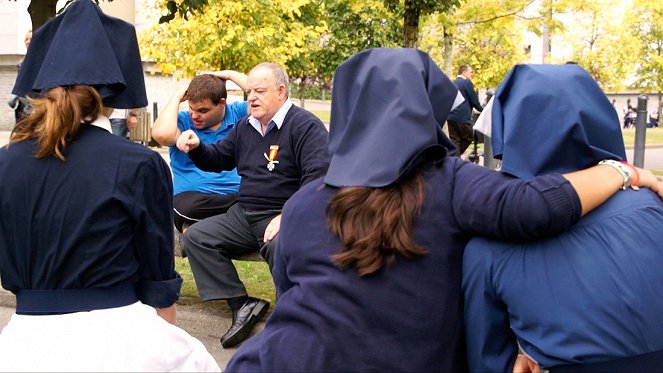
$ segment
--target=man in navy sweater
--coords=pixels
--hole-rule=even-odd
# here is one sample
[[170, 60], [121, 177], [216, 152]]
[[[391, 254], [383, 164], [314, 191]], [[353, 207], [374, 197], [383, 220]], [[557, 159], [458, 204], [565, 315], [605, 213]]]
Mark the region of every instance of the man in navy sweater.
[[309, 112], [292, 104], [288, 96], [288, 76], [277, 64], [263, 63], [253, 68], [248, 75], [247, 86], [249, 116], [244, 118], [220, 141], [214, 144], [203, 144], [193, 130], [184, 131], [177, 140], [177, 147], [188, 155], [200, 170], [217, 172], [237, 168], [241, 179], [237, 203], [224, 214], [207, 218], [191, 226], [184, 235], [182, 245], [188, 255], [198, 289], [203, 301], [226, 299], [233, 313], [233, 322], [227, 333], [220, 338], [223, 348], [233, 347], [248, 338], [254, 326], [267, 312], [269, 305], [267, 301], [249, 297], [231, 260], [239, 255], [259, 251], [271, 268], [274, 260], [275, 237], [279, 232], [282, 207], [286, 201], [303, 185], [325, 175], [329, 162], [327, 130], [319, 119]]
[[449, 134], [450, 138], [456, 146], [458, 151], [457, 155], [461, 156], [473, 141], [472, 116], [472, 110], [473, 108], [481, 112], [483, 108], [479, 101], [477, 93], [471, 80], [473, 73], [473, 69], [467, 65], [463, 65], [459, 68], [457, 77], [453, 82], [457, 86], [465, 101], [452, 111], [449, 115], [447, 119]]

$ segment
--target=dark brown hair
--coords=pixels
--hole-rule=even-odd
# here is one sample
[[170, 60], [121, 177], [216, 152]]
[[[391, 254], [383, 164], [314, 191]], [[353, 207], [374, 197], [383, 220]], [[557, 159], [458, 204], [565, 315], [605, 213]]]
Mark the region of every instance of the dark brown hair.
[[187, 89], [186, 96], [187, 99], [193, 101], [202, 101], [206, 99], [210, 99], [214, 105], [218, 105], [221, 101], [221, 99], [227, 99], [227, 93], [225, 84], [225, 80], [210, 74], [203, 74], [195, 77], [190, 83]]
[[37, 139], [38, 145], [36, 157], [41, 159], [52, 155], [61, 160], [65, 159], [64, 155], [68, 144], [77, 134], [83, 121], [88, 123], [96, 119], [102, 113], [102, 100], [99, 94], [93, 87], [85, 85], [50, 88], [42, 98], [30, 99], [33, 110], [30, 114], [17, 123], [10, 136], [10, 144], [33, 138]]
[[427, 250], [417, 244], [414, 240], [412, 232], [415, 219], [419, 216], [424, 201], [424, 190], [422, 177], [417, 174], [396, 184], [384, 188], [352, 187], [341, 188], [332, 198], [326, 208], [327, 223], [332, 233], [339, 237], [343, 245], [342, 251], [333, 256], [332, 260], [341, 268], [353, 266], [361, 276], [369, 275], [378, 271], [386, 262], [392, 264], [398, 255], [407, 259], [426, 254]]

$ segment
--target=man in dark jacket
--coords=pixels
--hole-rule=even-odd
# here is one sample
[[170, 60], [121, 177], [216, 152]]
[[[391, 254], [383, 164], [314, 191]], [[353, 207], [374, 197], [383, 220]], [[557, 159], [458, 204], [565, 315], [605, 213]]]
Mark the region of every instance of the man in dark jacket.
[[449, 134], [451, 139], [458, 150], [458, 156], [461, 156], [468, 147], [473, 142], [472, 115], [472, 107], [480, 112], [484, 109], [479, 101], [478, 96], [471, 80], [473, 73], [473, 69], [467, 65], [463, 65], [459, 68], [457, 77], [453, 82], [457, 86], [465, 101], [453, 110], [449, 115], [447, 119]]
[[231, 259], [252, 252], [260, 252], [271, 268], [274, 262], [275, 238], [279, 231], [283, 205], [301, 186], [325, 175], [329, 164], [328, 133], [321, 121], [311, 113], [294, 105], [289, 98], [288, 77], [281, 67], [272, 63], [261, 63], [250, 71], [246, 83], [250, 115], [241, 119], [224, 138], [214, 144], [203, 144], [195, 132], [189, 130], [183, 131], [176, 143], [178, 149], [188, 154], [195, 165], [203, 171], [218, 172], [236, 168], [241, 178], [237, 201], [226, 213], [206, 218], [189, 227], [184, 235], [182, 244], [187, 254], [202, 301], [225, 299], [233, 313], [233, 323], [221, 340], [223, 348], [233, 347], [249, 337], [254, 326], [267, 312], [269, 305], [267, 301], [248, 296]]

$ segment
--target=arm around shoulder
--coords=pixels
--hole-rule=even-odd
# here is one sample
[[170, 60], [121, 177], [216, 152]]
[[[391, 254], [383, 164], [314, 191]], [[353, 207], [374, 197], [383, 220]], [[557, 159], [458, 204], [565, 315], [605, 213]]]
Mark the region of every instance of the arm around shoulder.
[[649, 188], [663, 198], [663, 183], [656, 178], [651, 171], [639, 168], [629, 165], [625, 165], [626, 175], [617, 168], [602, 164], [587, 169], [562, 175], [570, 182], [578, 195], [582, 208], [582, 215], [586, 214], [610, 198], [612, 195], [620, 190], [630, 186]]

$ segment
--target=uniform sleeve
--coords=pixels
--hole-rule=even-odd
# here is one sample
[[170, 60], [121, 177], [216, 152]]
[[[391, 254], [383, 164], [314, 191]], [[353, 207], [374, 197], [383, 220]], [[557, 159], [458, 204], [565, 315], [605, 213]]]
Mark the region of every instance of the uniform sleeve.
[[512, 241], [531, 240], [556, 234], [568, 228], [581, 217], [581, 204], [576, 192], [568, 181], [558, 173], [540, 176], [530, 181], [521, 180], [466, 162], [457, 162], [453, 191], [452, 207], [455, 218], [462, 230], [472, 236], [482, 236]]
[[496, 250], [489, 250], [486, 245], [491, 245], [489, 241], [482, 239], [474, 239], [468, 244], [463, 258], [462, 285], [464, 296], [464, 321], [466, 336], [468, 363], [471, 372], [511, 372], [518, 353], [518, 348], [516, 339], [510, 328], [508, 313], [506, 306], [497, 296], [492, 283], [494, 258]]
[[163, 308], [168, 307], [175, 303], [179, 297], [182, 280], [174, 268], [172, 198], [173, 189], [170, 171], [166, 162], [155, 152], [148, 161], [143, 164], [136, 182], [136, 191], [134, 204], [137, 222], [135, 229], [134, 242], [139, 263], [139, 278], [136, 287], [139, 299], [144, 303], [157, 308]]
[[275, 286], [276, 294], [277, 298], [296, 285], [289, 279], [287, 271], [286, 258], [288, 250], [281, 249], [283, 248], [288, 248], [292, 244], [291, 239], [290, 226], [293, 218], [287, 203], [285, 204], [283, 211], [281, 226], [279, 233], [276, 237], [277, 241], [277, 250], [281, 250], [279, 254], [274, 256], [274, 262], [272, 270], [272, 276]]
[[472, 107], [479, 111], [483, 111], [483, 108], [479, 101], [477, 93], [472, 82], [468, 81], [467, 97], [470, 105]]
[[295, 152], [299, 166], [302, 171], [302, 180], [301, 185], [304, 185], [325, 175], [329, 166], [330, 160], [328, 149], [328, 133], [323, 124], [318, 120], [312, 120], [309, 126], [302, 126], [298, 134], [298, 138], [294, 143], [296, 147]]
[[213, 172], [230, 171], [237, 167], [235, 150], [238, 139], [238, 128], [245, 123], [241, 122], [242, 124], [235, 125], [228, 134], [221, 140], [214, 144], [205, 144], [201, 143], [198, 147], [192, 150], [188, 153], [189, 157], [198, 168], [204, 171]]

